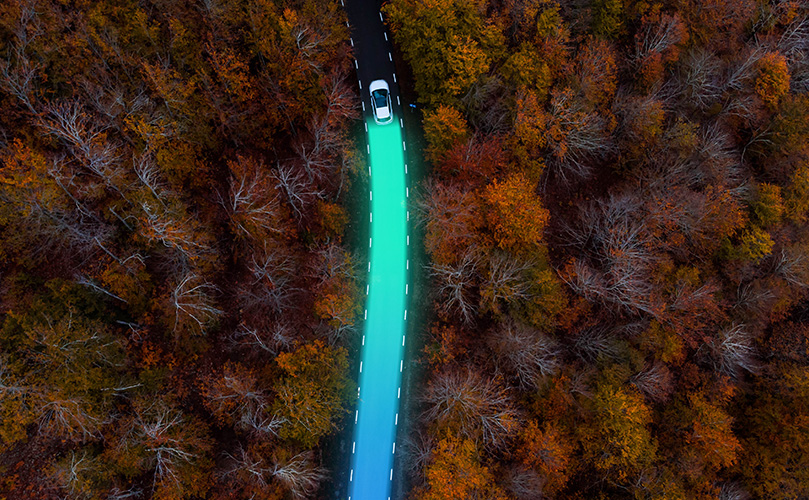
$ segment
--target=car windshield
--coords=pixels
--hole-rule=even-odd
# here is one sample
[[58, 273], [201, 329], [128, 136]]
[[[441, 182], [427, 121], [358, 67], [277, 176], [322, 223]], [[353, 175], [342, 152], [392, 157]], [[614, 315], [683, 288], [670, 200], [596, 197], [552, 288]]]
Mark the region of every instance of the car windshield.
[[375, 103], [377, 107], [383, 107], [387, 106], [387, 102], [386, 98], [387, 92], [383, 90], [378, 90], [373, 92], [373, 96]]

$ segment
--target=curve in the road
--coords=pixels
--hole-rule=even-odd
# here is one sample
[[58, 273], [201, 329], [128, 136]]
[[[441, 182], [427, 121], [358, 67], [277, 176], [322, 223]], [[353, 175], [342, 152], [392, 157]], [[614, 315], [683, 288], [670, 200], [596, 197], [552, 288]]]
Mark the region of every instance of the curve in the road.
[[[407, 313], [409, 246], [407, 199], [410, 193], [407, 184], [406, 144], [403, 138], [402, 111], [388, 38], [376, 0], [342, 0], [349, 17], [368, 142], [371, 210], [369, 216], [370, 228], [367, 296], [359, 373], [358, 402], [356, 410], [348, 493], [349, 500], [384, 500], [390, 498], [394, 473], [393, 462], [396, 451], [395, 437], [398, 424]], [[371, 115], [367, 84], [378, 78], [384, 78], [390, 86], [395, 120], [389, 125], [377, 125]]]

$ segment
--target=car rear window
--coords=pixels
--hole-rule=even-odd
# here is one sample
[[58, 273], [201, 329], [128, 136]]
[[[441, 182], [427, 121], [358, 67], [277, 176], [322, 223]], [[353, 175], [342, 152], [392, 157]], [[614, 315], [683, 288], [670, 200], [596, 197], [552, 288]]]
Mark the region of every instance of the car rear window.
[[378, 90], [373, 92], [373, 96], [375, 100], [376, 107], [382, 107], [387, 106], [386, 97], [387, 93], [383, 90]]

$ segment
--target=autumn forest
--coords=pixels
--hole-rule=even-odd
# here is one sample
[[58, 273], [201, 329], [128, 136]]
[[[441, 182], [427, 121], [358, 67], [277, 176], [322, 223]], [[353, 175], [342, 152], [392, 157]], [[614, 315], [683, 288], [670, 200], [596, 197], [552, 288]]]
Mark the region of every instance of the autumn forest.
[[[415, 239], [412, 314], [418, 316], [406, 398], [408, 421], [395, 462], [405, 498], [418, 500], [509, 499], [809, 499], [809, 5], [799, 0], [387, 0], [381, 10], [392, 34], [404, 103], [412, 104], [421, 151], [407, 151], [420, 171], [410, 197]], [[356, 391], [367, 261], [367, 177], [360, 96], [345, 13], [337, 0], [6, 0], [0, 3], [0, 499], [342, 499]]]

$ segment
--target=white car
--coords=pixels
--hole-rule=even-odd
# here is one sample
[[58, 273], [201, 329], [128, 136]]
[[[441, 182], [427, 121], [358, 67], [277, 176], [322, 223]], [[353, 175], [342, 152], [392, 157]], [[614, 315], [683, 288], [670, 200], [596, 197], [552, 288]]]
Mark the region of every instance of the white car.
[[381, 125], [390, 123], [393, 119], [390, 92], [387, 82], [383, 78], [370, 83], [369, 90], [371, 97], [371, 103], [375, 122]]

